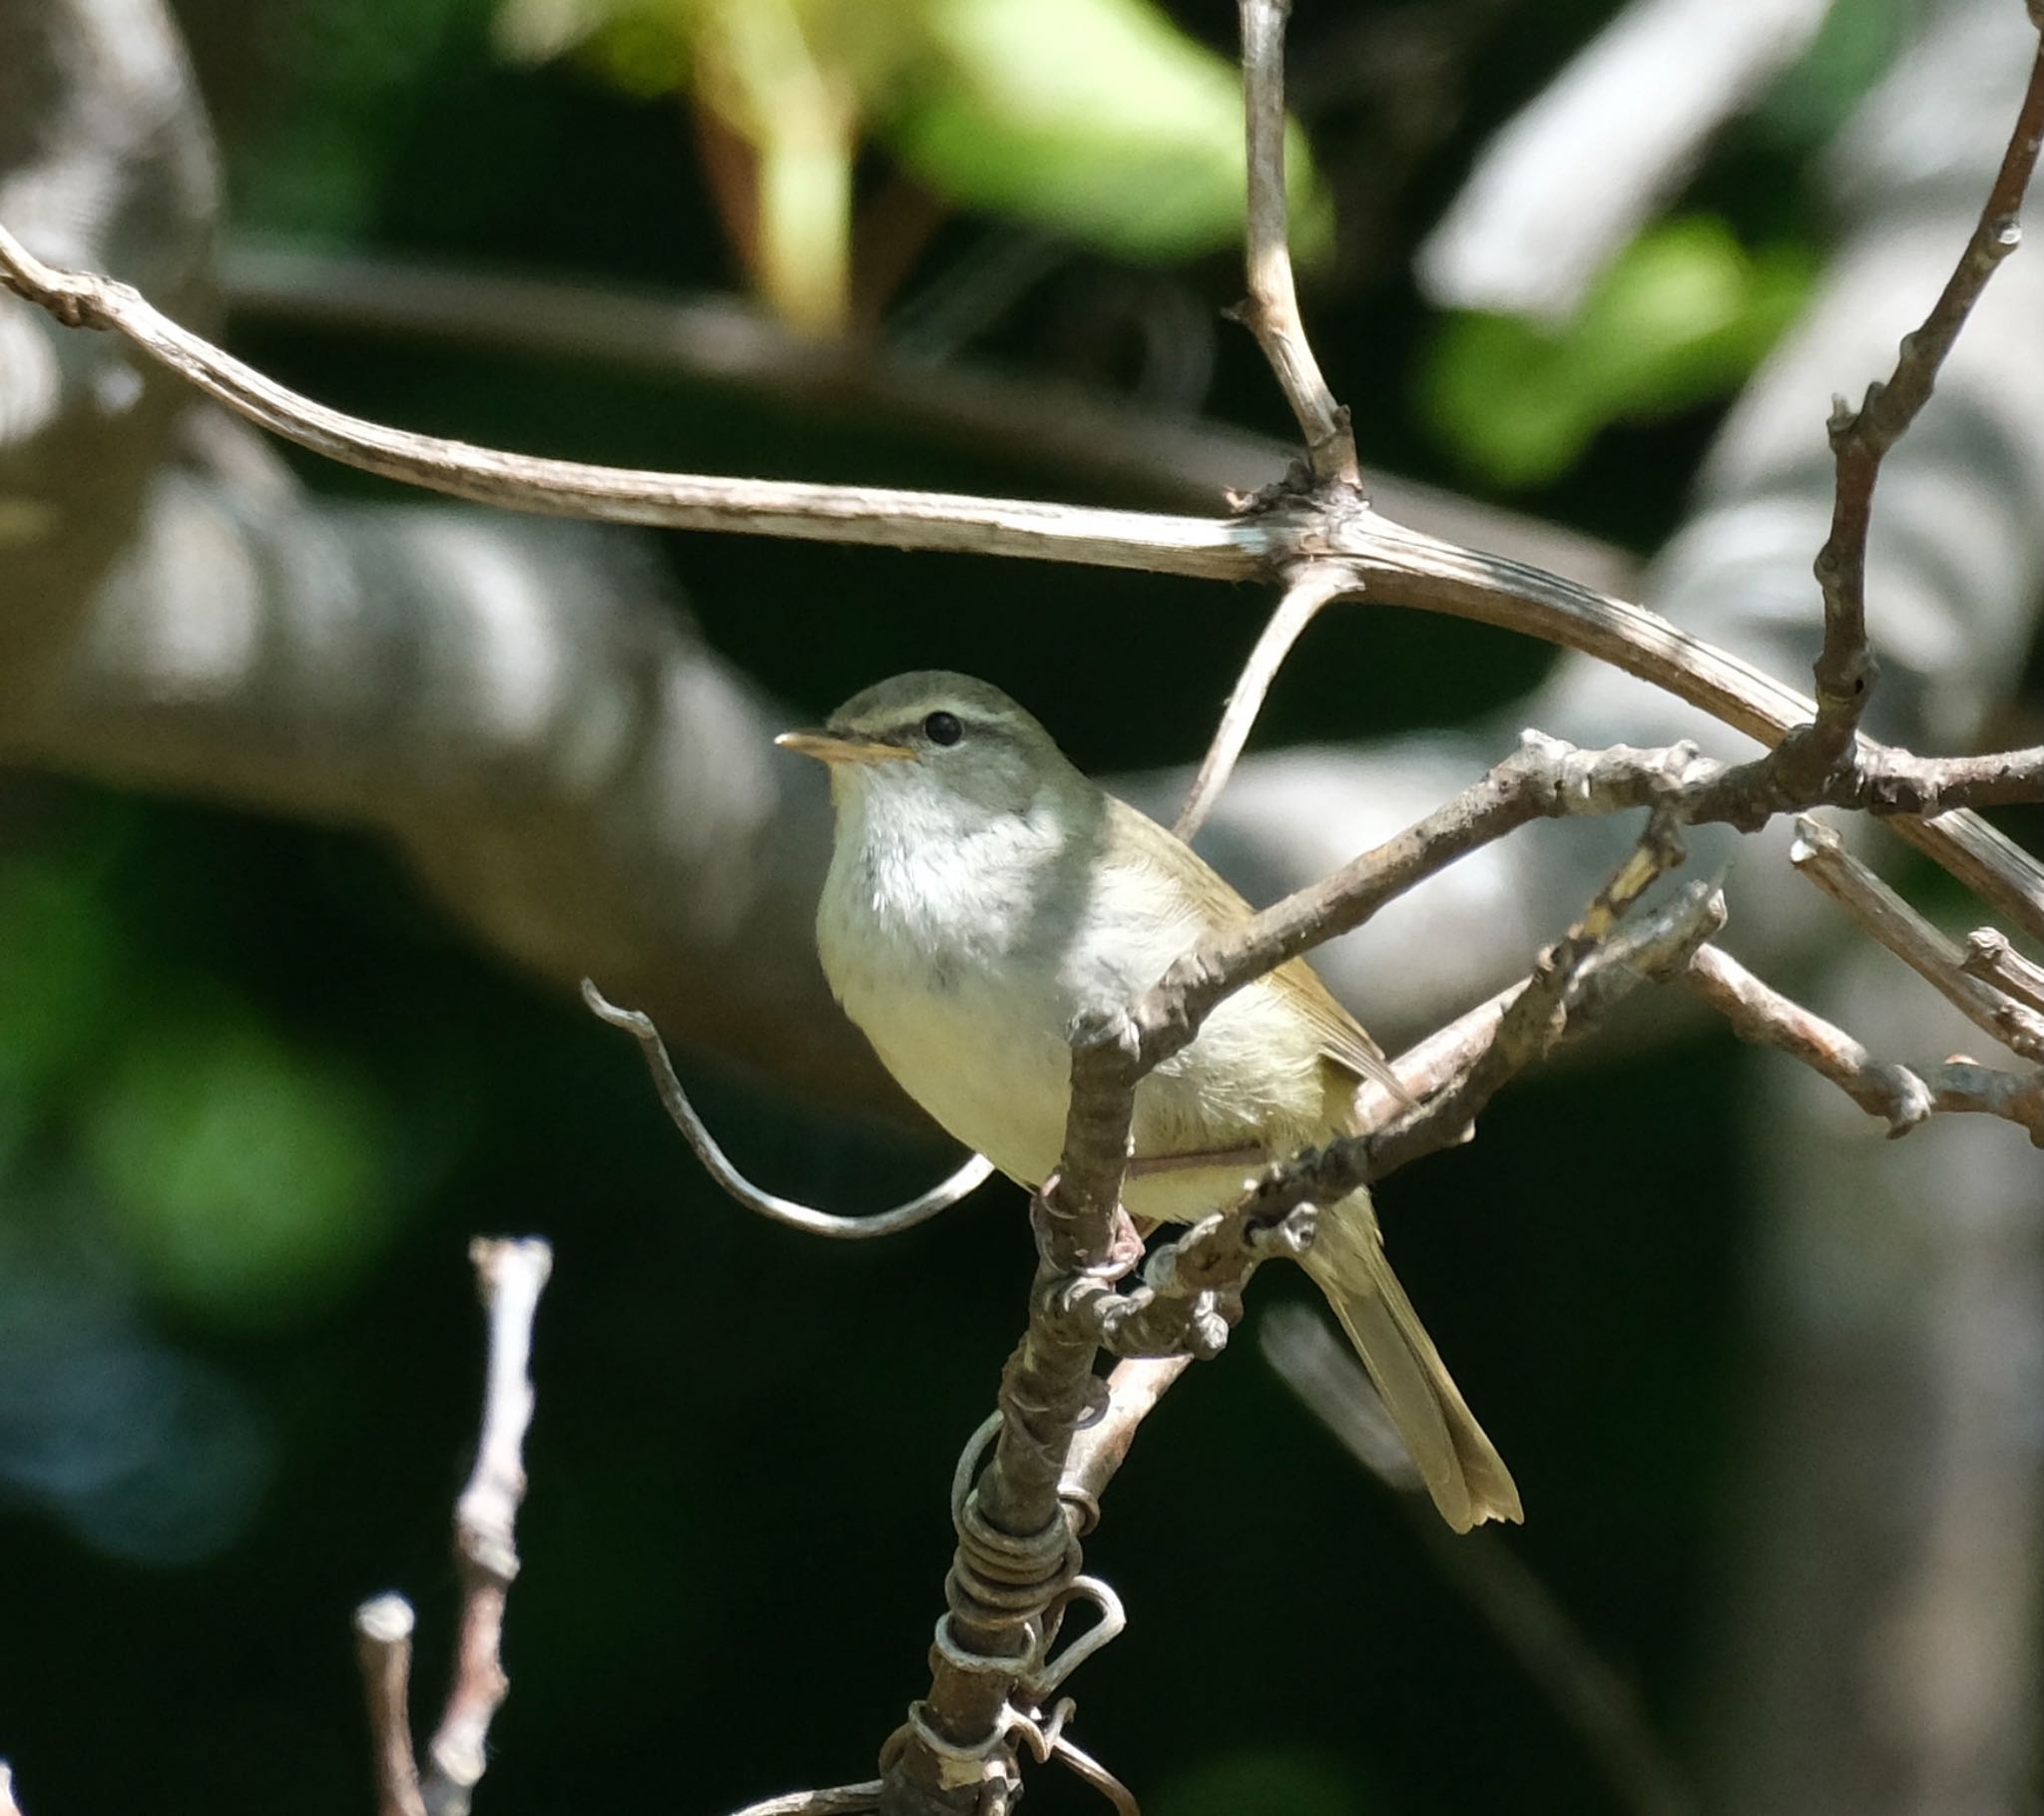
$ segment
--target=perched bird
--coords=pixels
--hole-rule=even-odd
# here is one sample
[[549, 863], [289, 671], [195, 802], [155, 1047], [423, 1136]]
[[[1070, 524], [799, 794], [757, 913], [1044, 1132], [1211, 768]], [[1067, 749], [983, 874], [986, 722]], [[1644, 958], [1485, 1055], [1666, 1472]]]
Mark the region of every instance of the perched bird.
[[[964, 676], [926, 671], [884, 681], [847, 700], [821, 729], [785, 733], [778, 741], [829, 766], [835, 842], [817, 918], [818, 953], [832, 991], [898, 1084], [946, 1131], [1024, 1186], [1038, 1186], [1059, 1161], [1069, 1101], [1070, 1037], [1081, 1016], [1126, 1006], [1201, 938], [1240, 924], [1253, 913], [1242, 897], [1180, 839], [1085, 777], [1032, 715], [995, 687]], [[1259, 1163], [1357, 1130], [1359, 1086], [1392, 1078], [1380, 1051], [1303, 961], [1290, 961], [1219, 1004], [1191, 1044], [1145, 1079], [1136, 1098], [1126, 1208], [1138, 1218], [1192, 1221], [1228, 1201]], [[1386, 1259], [1369, 1193], [1360, 1189], [1324, 1210], [1303, 1261], [1353, 1341], [1443, 1517], [1456, 1529], [1523, 1516], [1511, 1475], [1461, 1397]]]

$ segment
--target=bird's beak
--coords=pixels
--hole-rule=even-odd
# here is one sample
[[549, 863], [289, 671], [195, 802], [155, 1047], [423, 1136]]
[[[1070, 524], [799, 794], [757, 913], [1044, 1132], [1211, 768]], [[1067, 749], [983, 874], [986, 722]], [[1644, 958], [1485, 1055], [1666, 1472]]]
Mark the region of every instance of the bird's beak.
[[866, 738], [825, 728], [788, 730], [774, 737], [775, 744], [830, 764], [845, 763], [868, 763], [910, 758], [914, 753], [902, 744]]

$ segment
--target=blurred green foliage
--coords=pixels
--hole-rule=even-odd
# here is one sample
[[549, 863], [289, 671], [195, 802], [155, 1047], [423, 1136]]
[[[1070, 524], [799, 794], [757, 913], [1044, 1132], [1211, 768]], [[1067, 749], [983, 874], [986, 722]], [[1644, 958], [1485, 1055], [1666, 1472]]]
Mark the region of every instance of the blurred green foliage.
[[399, 1208], [386, 1165], [396, 1146], [389, 1111], [370, 1081], [259, 1024], [243, 1005], [194, 1005], [136, 1031], [101, 1082], [87, 1122], [85, 1152], [150, 1287], [176, 1304], [232, 1321], [286, 1322], [349, 1291], [379, 1257]]
[[[1023, 9], [1001, 0], [937, 0], [926, 9], [927, 73], [884, 130], [906, 165], [942, 194], [1049, 227], [1109, 253], [1136, 258], [1181, 258], [1238, 244], [1244, 217], [1243, 119], [1239, 73], [1231, 64], [1179, 33], [1161, 11], [1142, 0], [1035, 0]], [[1317, 184], [1302, 136], [1294, 124], [1288, 137], [1286, 174], [1294, 211], [1293, 249], [1307, 262], [1325, 255], [1331, 239], [1330, 201]]]
[[0, 867], [0, 1183], [10, 1160], [39, 1162], [96, 1189], [148, 1289], [209, 1320], [286, 1322], [346, 1291], [374, 1263], [400, 1202], [387, 1165], [399, 1146], [388, 1109], [371, 1082], [353, 1069], [268, 1025], [248, 996], [164, 965], [133, 918], [140, 902], [117, 887], [136, 860], [133, 840], [92, 824], [122, 817], [102, 814], [64, 842], [12, 852]]
[[74, 1077], [106, 1038], [125, 982], [128, 958], [122, 931], [90, 863], [35, 851], [13, 854], [0, 869], [0, 1093], [26, 1107]]
[[[750, 169], [724, 186], [724, 223], [749, 258], [765, 298], [793, 324], [823, 331], [840, 325], [849, 303], [853, 177], [862, 133], [869, 133], [942, 202], [1038, 224], [1117, 257], [1175, 259], [1236, 243], [1244, 217], [1241, 93], [1234, 66], [1184, 34], [1149, 0], [503, 0], [499, 38], [512, 54], [537, 61], [569, 51], [630, 95], [686, 94], [751, 151]], [[1302, 133], [1292, 127], [1287, 157], [1300, 256], [1324, 254], [1330, 235], [1329, 201], [1316, 186]]]
[[1781, 245], [1750, 254], [1722, 219], [1689, 216], [1663, 223], [1642, 232], [1604, 272], [1573, 317], [1559, 328], [1503, 315], [1464, 314], [1445, 323], [1422, 373], [1422, 404], [1444, 439], [1483, 477], [1507, 488], [1549, 484], [1572, 468], [1594, 437], [1612, 425], [1669, 415], [1734, 392], [1798, 312], [1815, 278], [1816, 258], [1805, 245]]

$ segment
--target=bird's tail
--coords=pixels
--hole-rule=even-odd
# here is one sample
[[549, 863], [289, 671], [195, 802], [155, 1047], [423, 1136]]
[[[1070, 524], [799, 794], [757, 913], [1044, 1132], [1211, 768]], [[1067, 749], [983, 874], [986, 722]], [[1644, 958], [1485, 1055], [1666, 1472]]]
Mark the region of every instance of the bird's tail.
[[1360, 1190], [1322, 1212], [1316, 1237], [1302, 1259], [1363, 1361], [1389, 1415], [1404, 1440], [1442, 1517], [1459, 1533], [1488, 1520], [1522, 1521], [1521, 1500], [1506, 1465], [1467, 1407], [1387, 1261], [1368, 1193]]

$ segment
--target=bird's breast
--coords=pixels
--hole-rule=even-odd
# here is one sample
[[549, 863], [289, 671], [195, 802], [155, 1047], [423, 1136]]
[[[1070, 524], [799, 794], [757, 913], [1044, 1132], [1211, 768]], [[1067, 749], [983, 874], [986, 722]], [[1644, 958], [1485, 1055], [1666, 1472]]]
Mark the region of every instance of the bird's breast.
[[941, 931], [880, 915], [841, 915], [833, 923], [827, 913], [819, 922], [819, 951], [832, 991], [901, 1088], [953, 1137], [986, 1155], [1001, 1171], [1029, 1185], [1041, 1181], [1054, 1163], [1061, 1143], [1070, 1056], [1056, 993], [970, 943], [946, 940]]
[[[1116, 920], [1114, 903], [1096, 901], [1086, 935], [1058, 937], [1021, 904], [997, 913], [958, 910], [957, 895], [894, 900], [871, 865], [834, 868], [818, 917], [818, 950], [833, 992], [899, 1086], [950, 1135], [1023, 1184], [1036, 1185], [1053, 1170], [1062, 1147], [1069, 1103], [1071, 1033], [1079, 1016], [1129, 1002], [1193, 942], [1190, 929]], [[1146, 1080], [1138, 1095], [1133, 1151], [1148, 1158], [1246, 1147], [1284, 1154], [1321, 1132], [1318, 1056], [1314, 1043], [1273, 988], [1259, 983], [1225, 1002], [1210, 1016], [1197, 1042]], [[1135, 1213], [1175, 1220], [1198, 1216], [1231, 1196], [1248, 1169], [1239, 1162], [1216, 1170], [1174, 1170], [1132, 1179], [1124, 1198]]]

